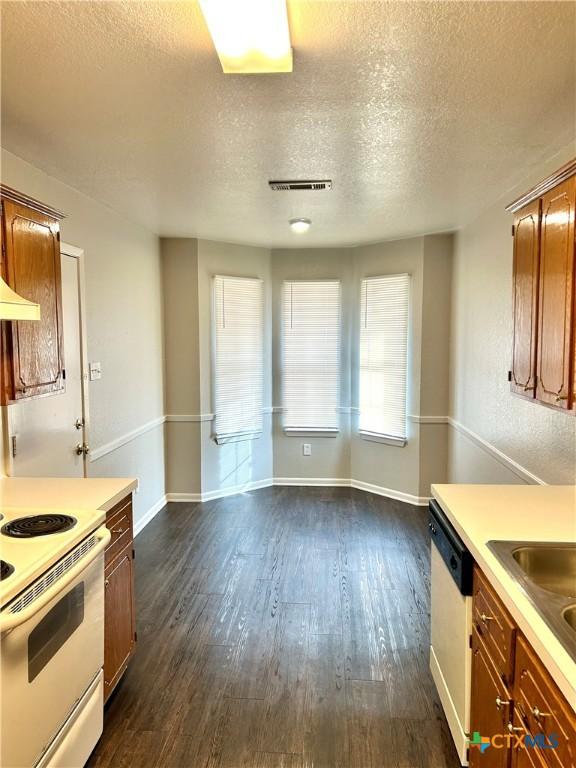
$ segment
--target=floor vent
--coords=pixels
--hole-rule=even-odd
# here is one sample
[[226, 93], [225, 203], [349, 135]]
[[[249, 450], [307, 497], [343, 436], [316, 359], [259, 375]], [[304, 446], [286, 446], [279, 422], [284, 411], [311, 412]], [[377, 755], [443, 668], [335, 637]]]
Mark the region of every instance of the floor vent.
[[330, 190], [332, 187], [332, 180], [283, 180], [269, 181], [269, 186], [272, 190], [279, 191], [295, 191], [318, 190]]

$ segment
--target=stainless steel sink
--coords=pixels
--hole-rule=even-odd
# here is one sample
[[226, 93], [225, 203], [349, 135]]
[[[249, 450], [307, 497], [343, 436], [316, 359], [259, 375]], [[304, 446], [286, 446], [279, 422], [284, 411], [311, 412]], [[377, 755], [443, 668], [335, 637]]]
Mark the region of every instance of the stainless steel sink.
[[531, 545], [518, 548], [512, 552], [512, 556], [529, 579], [543, 589], [568, 597], [576, 598], [576, 545], [557, 546], [541, 545]]
[[489, 541], [488, 545], [512, 578], [513, 577], [574, 660], [576, 660], [576, 543], [541, 543], [514, 541]]

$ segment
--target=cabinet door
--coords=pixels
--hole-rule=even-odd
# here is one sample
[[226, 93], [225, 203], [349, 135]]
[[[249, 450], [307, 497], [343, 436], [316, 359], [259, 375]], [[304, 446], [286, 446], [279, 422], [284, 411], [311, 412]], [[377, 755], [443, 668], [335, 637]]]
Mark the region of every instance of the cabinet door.
[[41, 319], [37, 322], [12, 321], [9, 332], [10, 338], [7, 345], [10, 361], [3, 360], [4, 375], [11, 380], [4, 383], [5, 396], [9, 399], [19, 399], [61, 391], [64, 387], [63, 378], [63, 356], [59, 223], [52, 217], [6, 199], [3, 203], [5, 266], [5, 277], [9, 285], [23, 297], [39, 304], [41, 309]]
[[576, 177], [572, 177], [543, 196], [542, 203], [539, 298], [539, 338], [537, 356], [537, 398], [545, 403], [566, 409], [571, 407], [573, 396], [573, 381], [572, 377], [574, 332], [573, 320], [575, 248], [574, 233], [574, 213], [576, 198]]
[[523, 208], [516, 216], [514, 230], [513, 281], [513, 337], [511, 391], [534, 398], [535, 390], [539, 265], [540, 239], [540, 201], [538, 200]]
[[[525, 745], [524, 747], [516, 746], [512, 749], [512, 753], [511, 768], [549, 768], [542, 755], [542, 750]], [[518, 717], [515, 715], [514, 724], [517, 733], [524, 742], [525, 736], [532, 736], [525, 728]]]
[[554, 734], [558, 742], [554, 749], [540, 750], [546, 754], [546, 763], [553, 768], [563, 768], [567, 766], [576, 766], [576, 714], [555, 684], [540, 660], [523, 637], [519, 637], [517, 643], [515, 681], [515, 698], [517, 714], [531, 734], [536, 735], [540, 734], [550, 738]]
[[[472, 733], [478, 732], [482, 737], [490, 737], [507, 733], [507, 727], [510, 717], [510, 698], [492, 663], [489, 656], [478, 635], [474, 629], [472, 643], [472, 676], [470, 729]], [[470, 746], [469, 768], [508, 768], [510, 757], [510, 750], [503, 739], [501, 748], [490, 746], [482, 754], [479, 747]]]
[[112, 691], [125, 669], [135, 644], [132, 546], [128, 546], [110, 566], [105, 570], [105, 642], [104, 665], [104, 696], [105, 700]]

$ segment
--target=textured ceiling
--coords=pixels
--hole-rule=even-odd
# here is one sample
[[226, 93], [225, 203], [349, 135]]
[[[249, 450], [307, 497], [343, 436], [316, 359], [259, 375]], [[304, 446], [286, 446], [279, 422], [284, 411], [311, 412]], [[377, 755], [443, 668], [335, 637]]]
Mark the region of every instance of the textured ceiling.
[[[277, 246], [349, 244], [456, 228], [513, 186], [531, 166], [575, 138], [576, 5], [571, 2], [347, 2], [288, 0], [294, 59], [293, 74], [254, 76], [223, 75], [197, 2], [2, 2], [2, 144], [10, 151], [162, 235], [189, 236]], [[333, 178], [331, 192], [269, 192], [268, 178]], [[311, 232], [298, 238], [289, 231], [287, 220], [298, 215], [313, 219]]]

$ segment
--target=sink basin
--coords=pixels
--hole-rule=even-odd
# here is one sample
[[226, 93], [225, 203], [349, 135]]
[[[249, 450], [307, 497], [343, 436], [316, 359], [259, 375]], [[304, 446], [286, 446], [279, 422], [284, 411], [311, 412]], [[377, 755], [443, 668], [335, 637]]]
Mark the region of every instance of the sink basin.
[[508, 573], [518, 585], [570, 655], [576, 662], [576, 542], [566, 542], [540, 543], [521, 541], [491, 541], [487, 544]]
[[576, 605], [574, 605], [565, 610], [563, 615], [565, 620], [572, 628], [572, 629], [576, 630]]
[[516, 549], [512, 552], [512, 556], [516, 562], [528, 578], [541, 588], [566, 597], [576, 598], [576, 546], [560, 546], [548, 547], [544, 545], [537, 546], [527, 546]]

